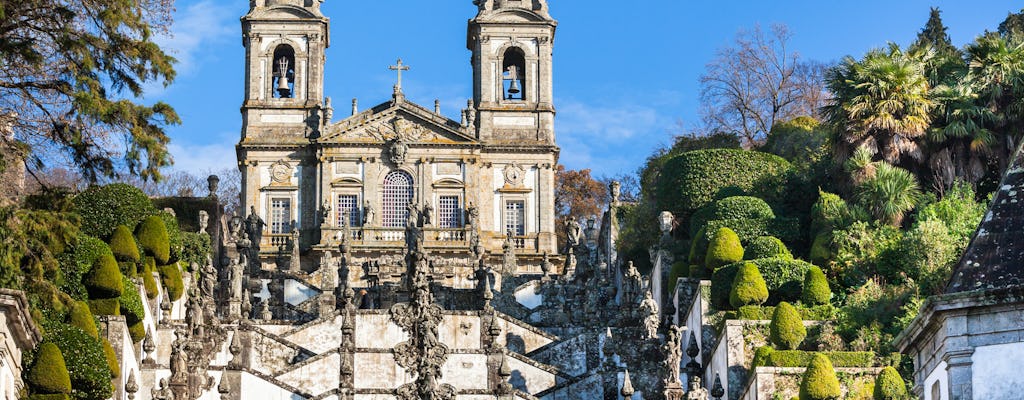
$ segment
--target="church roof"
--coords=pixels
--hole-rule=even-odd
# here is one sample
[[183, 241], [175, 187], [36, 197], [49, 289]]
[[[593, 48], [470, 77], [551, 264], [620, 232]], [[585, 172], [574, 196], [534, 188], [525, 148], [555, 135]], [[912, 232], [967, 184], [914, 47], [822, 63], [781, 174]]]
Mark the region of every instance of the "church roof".
[[954, 268], [952, 277], [946, 289], [947, 293], [963, 292], [976, 290], [1004, 288], [1024, 284], [1024, 151], [1024, 147], [1019, 147], [1004, 176], [988, 210], [973, 237], [965, 253]]
[[470, 135], [470, 130], [458, 122], [442, 116], [414, 103], [406, 101], [401, 97], [394, 99], [327, 126], [325, 134], [317, 141], [323, 144], [379, 144], [398, 139], [410, 144], [439, 145], [478, 145], [478, 141]]

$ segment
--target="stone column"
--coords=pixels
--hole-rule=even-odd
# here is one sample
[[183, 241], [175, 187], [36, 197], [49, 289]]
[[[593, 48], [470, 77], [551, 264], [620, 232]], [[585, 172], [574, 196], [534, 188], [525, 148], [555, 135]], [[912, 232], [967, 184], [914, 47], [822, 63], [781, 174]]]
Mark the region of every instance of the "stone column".
[[953, 352], [946, 353], [943, 358], [947, 365], [947, 370], [949, 382], [949, 399], [954, 400], [973, 400], [972, 381], [973, 376], [972, 369], [972, 361], [973, 349], [966, 349]]
[[537, 212], [540, 219], [538, 252], [542, 253], [546, 252], [554, 254], [558, 252], [555, 232], [554, 219], [554, 199], [553, 195], [554, 187], [554, 165], [551, 163], [540, 163], [538, 170], [538, 183], [539, 193], [538, 208]]

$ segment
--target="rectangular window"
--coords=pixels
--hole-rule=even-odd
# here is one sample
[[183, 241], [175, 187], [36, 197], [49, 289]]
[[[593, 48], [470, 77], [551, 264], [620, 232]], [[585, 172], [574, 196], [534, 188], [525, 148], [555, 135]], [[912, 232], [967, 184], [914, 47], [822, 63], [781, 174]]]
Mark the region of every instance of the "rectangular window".
[[352, 194], [339, 194], [337, 200], [337, 226], [342, 226], [346, 224], [349, 226], [361, 226], [360, 211], [358, 199], [358, 195]]
[[271, 234], [286, 234], [291, 232], [291, 198], [273, 198], [271, 201]]
[[439, 196], [438, 207], [438, 219], [439, 227], [444, 228], [460, 228], [462, 224], [460, 201], [459, 196]]
[[511, 200], [505, 202], [505, 232], [511, 231], [516, 236], [525, 236], [525, 202], [522, 200]]

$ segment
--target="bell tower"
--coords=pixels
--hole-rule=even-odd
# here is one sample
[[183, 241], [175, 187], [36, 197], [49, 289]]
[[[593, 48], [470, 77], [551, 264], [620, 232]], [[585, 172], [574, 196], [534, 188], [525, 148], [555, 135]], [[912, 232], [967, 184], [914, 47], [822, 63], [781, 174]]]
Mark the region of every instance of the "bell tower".
[[514, 142], [553, 145], [555, 141], [553, 126], [555, 111], [553, 103], [552, 74], [552, 51], [557, 22], [548, 14], [547, 0], [474, 0], [479, 9], [477, 16], [468, 22], [467, 47], [471, 51], [474, 81], [474, 104], [477, 138], [486, 143]]
[[245, 98], [241, 109], [243, 116], [242, 141], [265, 142], [269, 140], [282, 140], [289, 141], [311, 137], [319, 132], [323, 93], [323, 73], [326, 49], [329, 45], [328, 28], [329, 20], [320, 13], [320, 0], [250, 0], [250, 11], [241, 19], [245, 57]]

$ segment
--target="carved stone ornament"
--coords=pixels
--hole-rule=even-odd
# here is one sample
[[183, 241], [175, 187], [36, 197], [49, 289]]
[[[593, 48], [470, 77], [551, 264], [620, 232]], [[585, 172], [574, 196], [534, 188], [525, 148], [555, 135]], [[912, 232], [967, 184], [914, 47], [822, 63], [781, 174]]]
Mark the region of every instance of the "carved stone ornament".
[[408, 153], [408, 146], [401, 138], [392, 140], [388, 147], [387, 152], [387, 158], [394, 166], [399, 166], [404, 164]]
[[284, 185], [290, 184], [291, 182], [293, 167], [283, 160], [279, 160], [270, 166], [270, 176], [273, 184]]
[[525, 169], [517, 164], [513, 163], [506, 166], [504, 170], [504, 176], [507, 184], [511, 186], [522, 186], [526, 173]]

